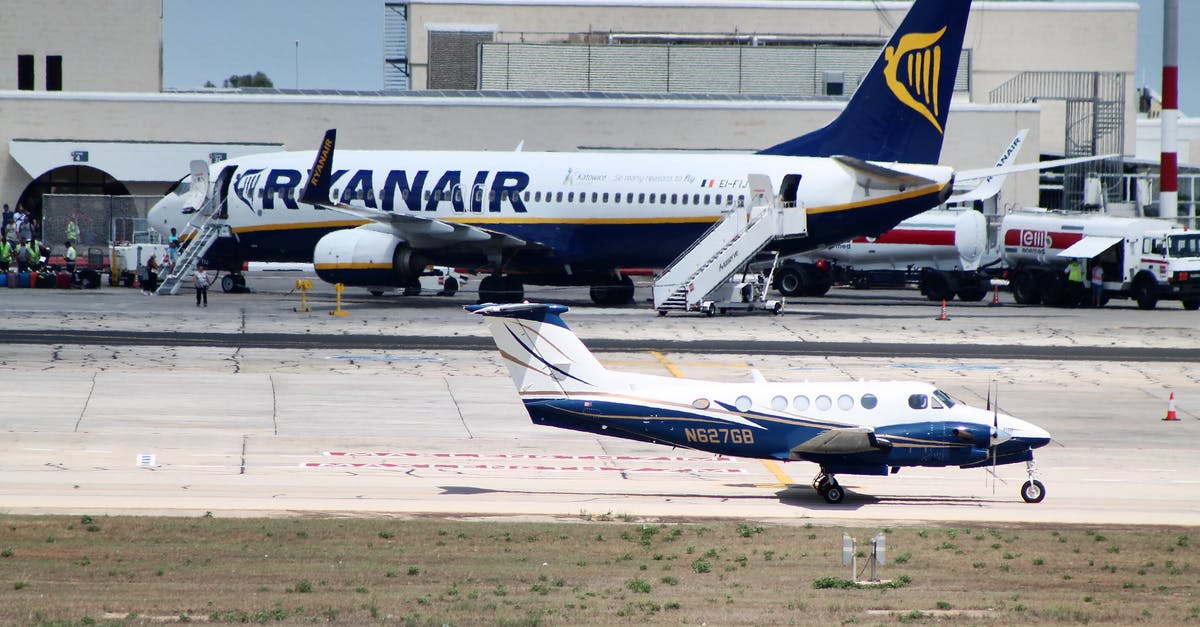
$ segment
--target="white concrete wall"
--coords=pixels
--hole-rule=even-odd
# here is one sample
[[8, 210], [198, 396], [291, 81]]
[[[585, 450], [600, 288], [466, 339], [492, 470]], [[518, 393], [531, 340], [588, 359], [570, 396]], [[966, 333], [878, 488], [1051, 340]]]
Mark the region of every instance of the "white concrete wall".
[[97, 91], [140, 92], [161, 90], [161, 62], [162, 20], [161, 0], [5, 0], [0, 8], [0, 69], [0, 90], [15, 90], [17, 86], [17, 55], [32, 54], [35, 58], [35, 91], [46, 90], [46, 55], [63, 56], [63, 91]]
[[[168, 94], [85, 95], [71, 94], [10, 94], [0, 94], [0, 148], [7, 151], [11, 138], [27, 138], [199, 142], [275, 142], [293, 150], [315, 149], [325, 128], [338, 127], [339, 147], [373, 149], [475, 149], [509, 151], [523, 141], [525, 150], [574, 151], [580, 149], [718, 149], [754, 151], [822, 126], [836, 115], [841, 105], [793, 102], [662, 102], [564, 99], [549, 101], [509, 99], [449, 98], [231, 96]], [[1030, 160], [1036, 159], [1038, 110], [1035, 106], [1001, 107], [963, 105], [952, 109], [942, 162], [970, 169], [990, 166], [1019, 128], [1033, 128], [1031, 140], [1022, 153]], [[0, 199], [11, 203], [39, 173], [27, 173], [9, 157], [0, 161]], [[1036, 176], [1016, 177], [1005, 193], [1032, 205], [1037, 199]], [[179, 178], [187, 173], [188, 162], [178, 165]]]

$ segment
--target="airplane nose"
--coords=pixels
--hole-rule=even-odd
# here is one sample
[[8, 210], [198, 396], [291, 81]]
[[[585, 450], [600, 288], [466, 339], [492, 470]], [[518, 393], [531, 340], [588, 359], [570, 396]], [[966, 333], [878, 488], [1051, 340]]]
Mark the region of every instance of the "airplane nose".
[[174, 195], [167, 195], [155, 203], [147, 213], [147, 218], [148, 226], [163, 235], [168, 235], [171, 227], [174, 221], [173, 218], [181, 215], [182, 205]]
[[1012, 439], [1017, 440], [1024, 444], [1030, 448], [1039, 448], [1045, 446], [1050, 442], [1052, 438], [1048, 431], [1031, 423], [1018, 419], [1010, 417], [1002, 423], [1002, 427], [1006, 428], [1012, 435]]

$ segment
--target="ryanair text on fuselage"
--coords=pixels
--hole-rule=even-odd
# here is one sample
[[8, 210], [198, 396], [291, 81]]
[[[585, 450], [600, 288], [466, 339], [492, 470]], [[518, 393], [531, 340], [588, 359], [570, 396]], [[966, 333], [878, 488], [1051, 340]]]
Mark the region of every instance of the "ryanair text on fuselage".
[[[433, 175], [429, 170], [420, 170], [410, 173], [405, 170], [389, 170], [384, 177], [382, 188], [375, 185], [376, 170], [360, 169], [352, 173], [345, 169], [332, 172], [332, 187], [341, 189], [339, 196], [341, 202], [361, 201], [365, 206], [385, 211], [395, 211], [398, 206], [413, 211], [436, 211], [442, 202], [450, 203], [454, 211], [464, 213], [501, 212], [504, 204], [519, 214], [527, 210], [520, 194], [529, 186], [530, 178], [527, 173], [518, 171], [488, 171], [466, 172], [459, 170], [446, 170], [430, 185]], [[297, 169], [278, 168], [269, 170], [251, 169], [239, 173], [233, 185], [238, 198], [252, 208], [256, 190], [261, 190], [261, 206], [263, 210], [277, 209], [276, 198], [286, 209], [299, 209], [299, 187], [307, 176]], [[470, 184], [464, 188], [463, 180]], [[344, 187], [340, 182], [345, 179]]]

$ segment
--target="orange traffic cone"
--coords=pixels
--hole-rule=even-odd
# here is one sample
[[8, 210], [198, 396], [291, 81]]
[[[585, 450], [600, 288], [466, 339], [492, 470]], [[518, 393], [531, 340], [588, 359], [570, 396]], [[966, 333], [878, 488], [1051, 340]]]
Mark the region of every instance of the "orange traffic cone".
[[1163, 421], [1178, 421], [1179, 419], [1176, 412], [1174, 404], [1174, 395], [1172, 391], [1169, 396], [1167, 414]]
[[990, 301], [990, 306], [998, 306], [1002, 304], [999, 298], [999, 285], [994, 285], [993, 296], [991, 303]]
[[944, 298], [941, 303], [941, 308], [939, 317], [935, 319], [941, 321], [946, 321], [950, 320], [947, 313], [947, 306], [946, 301]]

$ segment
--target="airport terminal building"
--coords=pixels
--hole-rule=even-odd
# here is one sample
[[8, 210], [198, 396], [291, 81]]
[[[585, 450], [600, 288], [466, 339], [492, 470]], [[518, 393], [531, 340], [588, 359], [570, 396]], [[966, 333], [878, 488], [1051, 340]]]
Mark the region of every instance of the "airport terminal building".
[[[0, 83], [0, 201], [39, 208], [42, 194], [161, 194], [186, 173], [190, 159], [217, 160], [256, 152], [313, 149], [327, 127], [339, 129], [339, 147], [364, 148], [524, 150], [758, 150], [813, 129], [835, 117], [910, 3], [826, 0], [470, 0], [380, 1], [380, 34], [385, 37], [384, 90], [368, 93], [280, 90], [163, 90], [163, 0], [129, 0], [115, 4], [96, 0], [20, 0], [8, 4], [0, 29], [0, 58], [8, 58]], [[969, 23], [941, 162], [961, 168], [989, 167], [1020, 128], [1032, 129], [1021, 155], [1025, 161], [1042, 154], [1134, 153], [1137, 4], [1119, 3], [976, 2]], [[1040, 201], [1037, 175], [1010, 176], [1004, 191], [1004, 204], [1033, 205]]]

